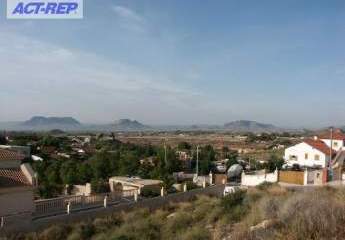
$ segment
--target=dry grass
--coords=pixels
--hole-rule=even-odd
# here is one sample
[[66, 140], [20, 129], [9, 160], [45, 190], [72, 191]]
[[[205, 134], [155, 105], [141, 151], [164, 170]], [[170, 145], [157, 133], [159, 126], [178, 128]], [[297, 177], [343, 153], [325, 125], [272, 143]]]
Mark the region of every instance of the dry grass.
[[331, 236], [339, 239], [345, 237], [344, 233], [345, 215], [345, 201], [339, 201], [335, 195], [335, 190], [323, 189], [318, 191], [297, 194], [288, 199], [279, 210], [279, 218], [283, 224], [283, 232], [285, 232], [290, 239], [326, 239]]

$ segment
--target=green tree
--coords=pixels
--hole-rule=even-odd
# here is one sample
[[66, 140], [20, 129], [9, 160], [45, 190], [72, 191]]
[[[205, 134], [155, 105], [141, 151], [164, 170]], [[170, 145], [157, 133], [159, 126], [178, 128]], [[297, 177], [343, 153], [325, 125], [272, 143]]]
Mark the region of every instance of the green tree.
[[146, 163], [139, 165], [138, 173], [137, 173], [141, 178], [145, 179], [152, 178], [152, 174], [153, 166], [150, 164]]
[[216, 154], [212, 146], [210, 145], [206, 145], [205, 147], [201, 148], [201, 150], [199, 153], [199, 173], [203, 175], [205, 175], [209, 173], [211, 169], [212, 163], [212, 162], [216, 160]]
[[170, 146], [166, 146], [166, 148], [162, 147], [158, 149], [157, 157], [158, 161], [158, 167], [160, 174], [158, 175], [164, 176], [167, 174], [171, 174], [174, 172], [180, 171], [181, 169], [181, 162], [178, 160], [174, 149], [173, 150]]
[[97, 179], [106, 179], [109, 175], [111, 171], [111, 166], [110, 162], [109, 155], [106, 151], [99, 151], [101, 152], [97, 152], [90, 160], [90, 165], [92, 169], [94, 178]]
[[40, 145], [45, 146], [52, 146], [59, 147], [61, 142], [62, 141], [58, 138], [48, 135], [47, 135], [43, 137], [40, 142]]
[[91, 167], [90, 164], [86, 163], [81, 163], [83, 164], [79, 164], [77, 169], [78, 177], [78, 182], [81, 184], [85, 184], [91, 181], [91, 180], [93, 176], [93, 172]]
[[78, 183], [78, 174], [76, 162], [73, 160], [67, 160], [69, 161], [65, 161], [61, 164], [60, 171], [60, 177], [62, 181], [62, 182], [65, 186], [66, 184], [71, 185]]
[[4, 135], [0, 135], [0, 145], [6, 145], [7, 144], [7, 140], [5, 136]]
[[179, 142], [177, 147], [179, 151], [180, 150], [191, 150], [191, 146], [192, 147], [188, 142]]
[[227, 168], [228, 168], [235, 164], [238, 164], [238, 152], [234, 150], [229, 150], [227, 153], [226, 158], [229, 159], [227, 163], [226, 162]]
[[126, 153], [122, 154], [121, 155], [119, 166], [119, 174], [122, 175], [134, 175], [137, 173], [139, 166], [139, 162], [138, 158], [134, 153], [130, 152], [124, 152]]
[[272, 154], [271, 155], [268, 161], [264, 164], [264, 168], [271, 172], [275, 171], [275, 169], [276, 169], [280, 170], [282, 167], [284, 163], [284, 162], [283, 158], [279, 157], [275, 156], [277, 155]]

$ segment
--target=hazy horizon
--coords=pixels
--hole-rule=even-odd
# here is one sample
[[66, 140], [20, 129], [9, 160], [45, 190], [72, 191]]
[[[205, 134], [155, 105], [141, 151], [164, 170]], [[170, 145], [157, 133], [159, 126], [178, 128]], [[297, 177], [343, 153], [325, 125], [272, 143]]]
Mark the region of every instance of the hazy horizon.
[[318, 129], [331, 127], [345, 127], [344, 124], [335, 125], [331, 124], [317, 125], [316, 126], [298, 125], [293, 126], [281, 125], [279, 123], [258, 121], [254, 119], [234, 119], [224, 122], [207, 123], [203, 122], [169, 123], [156, 123], [144, 122], [139, 119], [129, 118], [121, 118], [105, 121], [107, 120], [95, 122], [86, 122], [72, 116], [61, 116], [53, 115], [49, 116], [37, 115], [32, 116], [26, 119], [14, 120], [4, 121], [0, 121], [0, 124], [7, 123], [22, 123], [29, 120], [34, 117], [56, 117], [60, 118], [65, 117], [70, 117], [85, 125], [104, 125], [113, 124], [117, 121], [123, 119], [128, 119], [133, 121], [135, 120], [144, 125], [149, 126], [158, 127], [171, 126], [182, 127], [195, 125], [200, 126], [216, 126], [221, 127], [227, 123], [239, 121], [249, 121], [256, 122], [262, 124], [271, 124], [276, 127], [289, 130], [298, 129]]
[[330, 1], [281, 1], [267, 0], [258, 2], [248, 1], [176, 1], [126, 0], [116, 1], [106, 0], [99, 2], [85, 0], [84, 20], [7, 20], [5, 10], [7, 2], [1, 1], [0, 28], [0, 82], [1, 86], [0, 103], [0, 122], [25, 121], [34, 116], [71, 116], [84, 123], [108, 123], [121, 118], [134, 119], [146, 124], [159, 125], [222, 124], [241, 119], [273, 124], [280, 127], [306, 127], [345, 126], [345, 106], [343, 96], [345, 85], [345, 57], [343, 43], [345, 39], [345, 2], [340, 0]]

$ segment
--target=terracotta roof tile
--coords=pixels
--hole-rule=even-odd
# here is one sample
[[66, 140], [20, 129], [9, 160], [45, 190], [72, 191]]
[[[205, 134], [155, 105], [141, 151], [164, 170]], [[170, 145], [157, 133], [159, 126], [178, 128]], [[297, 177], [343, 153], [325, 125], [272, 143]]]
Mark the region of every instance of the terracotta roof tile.
[[[318, 139], [319, 140], [309, 139], [305, 139], [304, 142], [314, 148], [318, 150], [327, 155], [331, 154], [330, 153], [330, 147], [329, 147], [322, 141]], [[332, 151], [334, 155], [336, 153], [333, 149]]]
[[3, 149], [0, 149], [0, 161], [20, 161], [24, 159], [25, 157], [25, 156], [21, 154], [14, 151], [7, 150]]
[[30, 185], [30, 184], [25, 176], [19, 168], [14, 168], [16, 169], [0, 169], [0, 187], [10, 187], [23, 186]]
[[[345, 134], [339, 129], [335, 129], [333, 133], [333, 139], [336, 140], [345, 140]], [[321, 139], [331, 139], [331, 135], [329, 131], [324, 133], [323, 133], [318, 136]]]
[[47, 154], [51, 154], [55, 153], [56, 149], [56, 147], [52, 146], [42, 146], [41, 151], [42, 153]]

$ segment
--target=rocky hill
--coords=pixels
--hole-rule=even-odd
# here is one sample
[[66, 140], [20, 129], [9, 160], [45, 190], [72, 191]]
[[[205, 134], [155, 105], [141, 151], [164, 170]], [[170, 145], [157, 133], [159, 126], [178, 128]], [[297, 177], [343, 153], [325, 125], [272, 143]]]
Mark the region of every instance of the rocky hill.
[[271, 132], [277, 131], [281, 130], [277, 127], [271, 124], [260, 123], [255, 121], [243, 120], [237, 120], [239, 121], [235, 121], [224, 124], [224, 128], [227, 130], [228, 130], [236, 132]]
[[49, 117], [39, 116], [35, 116], [30, 119], [26, 121], [23, 122], [16, 127], [20, 129], [39, 130], [51, 130], [55, 129], [68, 130], [81, 129], [82, 125], [80, 122], [75, 119], [71, 117]]
[[23, 125], [28, 126], [36, 126], [53, 125], [57, 125], [55, 124], [62, 125], [80, 125], [80, 122], [71, 117], [47, 117], [39, 116], [35, 116], [31, 118], [31, 119], [24, 122], [23, 121]]
[[117, 120], [113, 125], [113, 128], [116, 130], [130, 131], [139, 130], [150, 129], [150, 127], [145, 125], [141, 123], [136, 120], [124, 119], [119, 119], [121, 120]]

